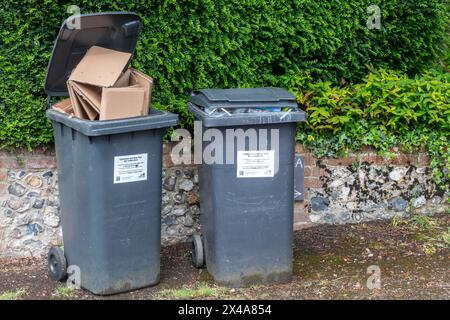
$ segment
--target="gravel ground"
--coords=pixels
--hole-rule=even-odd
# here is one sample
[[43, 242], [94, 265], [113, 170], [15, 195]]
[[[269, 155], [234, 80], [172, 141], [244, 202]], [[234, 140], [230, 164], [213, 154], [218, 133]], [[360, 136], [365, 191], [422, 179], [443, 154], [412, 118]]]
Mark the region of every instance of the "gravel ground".
[[[269, 286], [258, 286], [242, 289], [231, 289], [217, 286], [205, 269], [198, 270], [192, 267], [190, 260], [190, 245], [184, 244], [163, 248], [161, 254], [161, 281], [159, 285], [127, 293], [103, 297], [94, 295], [84, 290], [68, 290], [65, 285], [52, 281], [47, 274], [46, 258], [13, 260], [0, 260], [0, 299], [175, 299], [179, 298], [196, 299], [450, 299], [450, 267], [449, 230], [450, 214], [442, 214], [429, 219], [394, 222], [374, 222], [361, 224], [336, 226], [324, 225], [295, 232], [294, 251], [294, 280], [288, 284]], [[367, 268], [374, 265], [380, 269], [381, 289], [371, 289], [367, 288]]]

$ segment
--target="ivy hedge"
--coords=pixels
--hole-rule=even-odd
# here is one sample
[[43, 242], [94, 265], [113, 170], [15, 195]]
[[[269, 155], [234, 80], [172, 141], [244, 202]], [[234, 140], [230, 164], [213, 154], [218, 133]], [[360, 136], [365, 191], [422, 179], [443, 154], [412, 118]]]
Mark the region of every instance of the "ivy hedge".
[[[107, 1], [77, 0], [82, 13], [109, 11], [135, 11], [142, 17], [144, 25], [133, 65], [155, 77], [154, 106], [179, 113], [182, 117], [182, 126], [189, 125], [190, 118], [185, 105], [190, 90], [205, 87], [224, 87], [282, 85], [283, 79], [307, 72], [313, 80], [322, 81], [359, 83], [367, 73], [367, 64], [380, 68], [396, 69], [411, 75], [427, 69], [443, 51], [442, 41], [448, 21], [449, 0], [335, 0], [325, 1], [303, 0], [194, 0], [190, 1], [168, 0], [155, 1], [141, 0], [123, 0]], [[72, 1], [34, 0], [3, 0], [0, 9], [0, 147], [26, 147], [45, 146], [52, 142], [51, 126], [44, 113], [46, 107], [43, 85], [50, 52], [62, 21], [69, 15], [65, 10]], [[366, 25], [369, 15], [367, 8], [371, 5], [378, 5], [381, 11], [381, 28], [369, 30]]]

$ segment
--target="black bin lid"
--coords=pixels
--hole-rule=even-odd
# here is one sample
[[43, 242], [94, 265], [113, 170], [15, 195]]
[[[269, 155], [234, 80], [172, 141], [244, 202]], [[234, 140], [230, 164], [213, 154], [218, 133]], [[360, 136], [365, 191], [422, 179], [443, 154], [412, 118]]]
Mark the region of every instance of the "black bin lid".
[[141, 21], [138, 15], [134, 13], [122, 12], [108, 12], [104, 13], [88, 14], [78, 16], [80, 22], [79, 29], [74, 28], [73, 18], [69, 18], [63, 23], [56, 39], [50, 60], [48, 66], [44, 89], [48, 96], [67, 96], [68, 94], [66, 83], [72, 71], [76, 66], [89, 48], [95, 45], [119, 51], [133, 53], [141, 30]]
[[243, 108], [250, 107], [254, 108], [261, 107], [284, 107], [297, 108], [296, 98], [288, 91], [286, 89], [274, 87], [266, 87], [264, 88], [248, 88], [226, 89], [203, 89], [195, 91], [191, 94], [190, 102], [201, 107], [226, 108]]

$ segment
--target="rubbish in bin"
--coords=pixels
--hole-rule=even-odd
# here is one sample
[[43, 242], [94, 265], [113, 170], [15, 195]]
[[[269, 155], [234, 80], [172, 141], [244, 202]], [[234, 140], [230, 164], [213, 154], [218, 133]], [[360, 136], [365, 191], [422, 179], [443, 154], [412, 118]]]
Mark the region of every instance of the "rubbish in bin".
[[[104, 295], [133, 290], [159, 283], [160, 272], [162, 144], [166, 128], [178, 124], [178, 115], [153, 109], [145, 116], [105, 121], [92, 121], [69, 116], [69, 111], [65, 113], [49, 108], [46, 113], [53, 124], [58, 171], [61, 222], [64, 248], [52, 247], [48, 255], [48, 267], [51, 278], [62, 281], [69, 277], [75, 284], [96, 294]], [[68, 96], [67, 80], [72, 70], [82, 58], [86, 49], [95, 46], [102, 46], [131, 55], [134, 51], [141, 24], [139, 17], [133, 13], [101, 13], [79, 16], [81, 29], [69, 28], [68, 21], [64, 22], [56, 40], [46, 78], [45, 89], [50, 101], [53, 96]], [[59, 110], [67, 110], [69, 102], [64, 100], [56, 105]], [[126, 109], [130, 101], [123, 101], [122, 107]], [[119, 74], [114, 68], [115, 76]]]
[[282, 110], [282, 108], [280, 107], [267, 107], [261, 108], [255, 107], [257, 108], [249, 108], [248, 111], [250, 113], [267, 112], [281, 112]]
[[108, 120], [147, 115], [148, 112], [153, 79], [134, 69], [126, 69], [131, 57], [130, 53], [122, 52], [96, 46], [92, 46], [86, 53], [74, 70], [68, 80], [67, 86], [74, 110], [75, 116], [82, 119], [98, 120]]
[[70, 99], [66, 99], [62, 100], [52, 106], [53, 109], [58, 111], [62, 113], [69, 114], [67, 115], [72, 116], [74, 115], [74, 111]]
[[[307, 119], [304, 111], [299, 110], [294, 96], [286, 90], [279, 88], [255, 88], [253, 89], [204, 89], [192, 93], [188, 107], [197, 120], [202, 120], [202, 132], [213, 128], [215, 133], [222, 137], [223, 145], [214, 153], [224, 155], [234, 161], [199, 165], [199, 176], [202, 237], [195, 235], [192, 240], [192, 258], [195, 266], [200, 267], [205, 263], [210, 274], [221, 284], [234, 287], [285, 282], [292, 278], [292, 247], [293, 225], [294, 183], [294, 162], [296, 123]], [[229, 111], [229, 115], [217, 116], [204, 111], [209, 108], [222, 108]], [[255, 109], [263, 112], [232, 113], [243, 108]], [[202, 151], [209, 147], [209, 142], [202, 141]], [[250, 141], [252, 136], [259, 141]], [[265, 108], [275, 112], [265, 112]]]
[[261, 107], [243, 108], [233, 108], [231, 109], [223, 108], [208, 107], [203, 109], [207, 114], [212, 115], [221, 116], [226, 115], [237, 114], [250, 113], [271, 112], [280, 112], [284, 109], [286, 109], [287, 108], [275, 107], [265, 107], [259, 108]]

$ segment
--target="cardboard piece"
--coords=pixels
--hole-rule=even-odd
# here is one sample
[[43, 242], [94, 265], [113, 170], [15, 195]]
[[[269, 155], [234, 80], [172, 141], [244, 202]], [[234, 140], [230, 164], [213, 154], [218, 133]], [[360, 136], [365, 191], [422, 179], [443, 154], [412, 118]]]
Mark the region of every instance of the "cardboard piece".
[[96, 46], [94, 46], [87, 50], [85, 55], [76, 67], [69, 78], [69, 80], [93, 85], [101, 87], [110, 87], [115, 84], [122, 73], [126, 68], [131, 58], [131, 54], [117, 51]]
[[82, 107], [79, 101], [79, 98], [75, 93], [72, 87], [68, 85], [68, 90], [71, 102], [74, 112], [75, 117], [77, 117], [83, 119], [88, 119], [87, 114]]
[[83, 119], [96, 120], [108, 120], [140, 116], [148, 115], [153, 79], [139, 71], [127, 67], [131, 54], [94, 46], [90, 48], [72, 73], [67, 82], [68, 90], [74, 110], [75, 116]]
[[150, 77], [139, 71], [134, 69], [130, 69], [132, 73], [131, 74], [131, 75], [133, 79], [137, 84], [145, 89], [144, 101], [143, 103], [142, 110], [142, 114], [143, 116], [148, 115], [150, 104], [152, 90], [153, 84], [153, 79]]
[[74, 115], [74, 112], [71, 101], [70, 99], [65, 99], [60, 101], [51, 107], [53, 108], [53, 109], [68, 115]]
[[79, 95], [82, 95], [83, 99], [87, 101], [91, 106], [93, 108], [98, 112], [100, 111], [101, 99], [101, 88], [84, 84], [78, 83], [71, 81], [68, 82], [68, 87], [69, 87]]
[[[137, 87], [126, 87], [122, 88], [105, 88], [102, 92], [102, 100], [107, 102], [101, 107], [100, 116], [100, 120], [107, 119], [117, 119], [130, 117], [142, 115], [142, 101], [144, 100], [145, 92], [143, 88]], [[122, 107], [127, 104], [127, 108]]]
[[98, 119], [98, 111], [91, 106], [84, 98], [79, 96], [79, 102], [80, 102], [82, 107], [88, 116], [90, 120], [94, 120]]
[[127, 69], [119, 78], [114, 85], [114, 87], [124, 87], [129, 85], [130, 84], [131, 70], [132, 69]]

